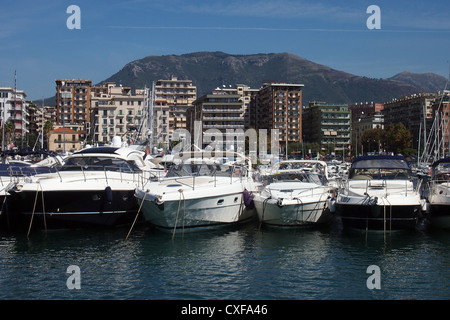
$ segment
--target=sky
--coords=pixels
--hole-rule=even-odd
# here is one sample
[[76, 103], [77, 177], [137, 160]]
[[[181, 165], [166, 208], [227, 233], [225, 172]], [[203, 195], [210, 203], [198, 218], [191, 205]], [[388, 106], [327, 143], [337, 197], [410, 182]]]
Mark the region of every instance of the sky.
[[[62, 0], [46, 1], [17, 0], [2, 2], [0, 13], [0, 87], [14, 87], [15, 75], [17, 88], [26, 92], [29, 99], [36, 100], [56, 95], [55, 79], [89, 79], [97, 84], [119, 71], [129, 62], [149, 56], [176, 55], [201, 51], [220, 51], [231, 54], [281, 53], [288, 52], [335, 69], [370, 78], [387, 78], [404, 71], [419, 73], [433, 72], [447, 78], [449, 74], [450, 48], [450, 22], [448, 1], [364, 0], [321, 0], [317, 1], [295, 0], [135, 0], [131, 1], [101, 0], [88, 1]], [[79, 13], [68, 9], [75, 4], [79, 9]], [[372, 5], [378, 6], [379, 11], [367, 10]]]

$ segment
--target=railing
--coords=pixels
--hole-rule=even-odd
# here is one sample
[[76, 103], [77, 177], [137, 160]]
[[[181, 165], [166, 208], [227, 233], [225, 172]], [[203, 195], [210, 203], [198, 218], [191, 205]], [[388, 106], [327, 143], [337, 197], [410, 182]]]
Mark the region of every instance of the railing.
[[429, 182], [429, 186], [430, 194], [435, 194], [439, 196], [449, 196], [450, 194], [450, 180], [433, 180]]
[[[371, 191], [378, 189], [384, 191], [384, 197], [387, 197], [388, 195], [392, 195], [391, 191], [404, 190], [406, 197], [409, 191], [413, 193], [417, 193], [420, 189], [421, 183], [423, 181], [416, 178], [414, 179], [404, 179], [400, 180], [384, 179], [377, 179], [373, 180], [369, 179], [355, 179], [357, 180], [347, 179], [337, 180], [338, 184], [338, 192], [342, 192], [343, 189], [347, 190], [351, 187], [362, 189], [364, 188], [365, 192], [364, 194], [369, 196]], [[391, 183], [393, 182], [397, 182], [400, 181], [404, 181], [404, 185], [399, 183]], [[352, 185], [349, 183], [352, 182]]]
[[[204, 177], [212, 177], [213, 179], [214, 187], [217, 187], [217, 177], [230, 177], [229, 184], [237, 183], [241, 183], [245, 180], [249, 180], [250, 178], [245, 167], [239, 166], [230, 166], [231, 170], [227, 171], [221, 172], [215, 170], [207, 174], [203, 174], [199, 171], [191, 173], [185, 172], [187, 173], [179, 176], [170, 176], [166, 179], [172, 179], [176, 182], [183, 185], [190, 187], [195, 191], [196, 183], [196, 179]], [[184, 181], [187, 178], [192, 178], [192, 184], [189, 184]]]
[[[73, 173], [80, 172], [80, 177], [85, 182], [92, 180], [104, 179], [108, 185], [111, 181], [130, 182], [136, 185], [136, 187], [141, 186], [151, 180], [159, 179], [159, 177], [146, 170], [133, 170], [129, 168], [102, 166], [93, 166], [85, 167], [77, 166], [69, 167], [65, 166], [63, 170], [52, 167], [9, 166], [7, 169], [0, 172], [0, 185], [4, 188], [8, 186], [11, 182], [15, 183], [24, 182], [26, 183], [25, 178], [43, 174], [53, 174], [55, 178], [59, 177], [59, 182], [63, 183], [64, 182], [74, 181], [74, 177]], [[104, 174], [94, 174], [102, 172]], [[66, 174], [66, 172], [71, 173], [73, 174]]]

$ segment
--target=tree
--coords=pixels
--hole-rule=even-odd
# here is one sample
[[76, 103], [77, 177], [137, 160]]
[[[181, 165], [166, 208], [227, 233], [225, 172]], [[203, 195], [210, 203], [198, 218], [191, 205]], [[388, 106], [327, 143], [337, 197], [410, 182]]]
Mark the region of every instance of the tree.
[[363, 150], [367, 152], [377, 152], [379, 148], [379, 144], [384, 142], [383, 139], [382, 129], [378, 128], [374, 128], [376, 129], [370, 129], [365, 131], [362, 136], [361, 139], [361, 145], [363, 146]]
[[[5, 149], [12, 141], [12, 137], [14, 133], [15, 127], [13, 123], [7, 120], [4, 124], [5, 126], [5, 144], [4, 142]], [[0, 129], [3, 131], [3, 128]]]
[[384, 131], [384, 138], [385, 148], [390, 151], [397, 153], [401, 153], [405, 149], [411, 147], [412, 136], [409, 130], [401, 123], [391, 124], [387, 126]]
[[43, 138], [46, 137], [47, 139], [47, 149], [49, 145], [48, 141], [49, 137], [49, 132], [53, 130], [53, 122], [52, 122], [49, 120], [47, 120], [44, 125], [43, 131]]

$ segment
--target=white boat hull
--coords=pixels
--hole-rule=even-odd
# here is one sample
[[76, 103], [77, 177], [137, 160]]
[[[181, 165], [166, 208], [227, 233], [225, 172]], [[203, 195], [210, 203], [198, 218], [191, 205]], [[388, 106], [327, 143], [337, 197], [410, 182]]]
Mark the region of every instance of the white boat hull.
[[255, 205], [258, 215], [259, 220], [265, 224], [277, 226], [301, 226], [329, 222], [332, 216], [332, 214], [328, 207], [328, 203], [327, 199], [317, 199], [310, 202], [300, 202], [297, 200], [287, 200], [269, 199], [256, 196], [254, 200]]
[[365, 181], [350, 182], [348, 189], [343, 192], [339, 192], [336, 203], [337, 208], [343, 224], [346, 227], [360, 229], [389, 231], [414, 228], [417, 224], [422, 211], [423, 203], [418, 192], [414, 190], [411, 182], [383, 181], [370, 180], [370, 184]]
[[446, 229], [450, 229], [450, 185], [448, 181], [443, 183], [438, 183], [434, 184], [429, 197], [429, 210], [430, 220], [433, 226], [440, 228]]
[[[179, 229], [198, 227], [208, 227], [231, 224], [245, 221], [255, 217], [255, 210], [247, 208], [244, 203], [243, 192], [234, 192], [230, 194], [191, 198], [188, 190], [179, 195], [179, 199], [175, 199], [161, 202], [155, 197], [150, 194], [145, 195], [143, 191], [138, 189], [135, 194], [140, 204], [142, 204], [142, 211], [146, 220], [152, 224], [160, 228]], [[145, 203], [140, 203], [145, 196]]]
[[332, 216], [329, 206], [332, 194], [329, 186], [320, 186], [313, 183], [301, 182], [276, 182], [267, 185], [261, 193], [256, 195], [253, 200], [256, 208], [259, 219], [262, 223], [281, 226], [298, 226], [328, 222]]

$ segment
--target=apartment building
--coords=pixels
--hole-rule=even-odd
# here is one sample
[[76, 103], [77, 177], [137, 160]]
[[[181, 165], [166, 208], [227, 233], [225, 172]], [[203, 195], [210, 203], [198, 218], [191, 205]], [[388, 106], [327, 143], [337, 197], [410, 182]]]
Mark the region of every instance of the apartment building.
[[[197, 97], [197, 88], [192, 84], [192, 80], [182, 80], [175, 76], [172, 76], [171, 79], [161, 79], [155, 82], [155, 110], [161, 114], [161, 120], [157, 115], [156, 120], [166, 121], [166, 123], [156, 123], [157, 127], [161, 126], [165, 128], [164, 124], [168, 125], [167, 139], [172, 139], [172, 133], [177, 129], [186, 129], [187, 126], [186, 121], [186, 112], [188, 108], [192, 106], [193, 101], [195, 101]], [[164, 117], [168, 115], [168, 119]]]
[[244, 119], [244, 125], [246, 129], [251, 128], [256, 128], [256, 114], [255, 110], [256, 106], [256, 99], [259, 89], [251, 89], [248, 85], [242, 84], [237, 84], [233, 87], [224, 85], [213, 90], [213, 92], [218, 94], [223, 93], [235, 94], [240, 95], [239, 101], [242, 101], [243, 105]]
[[90, 90], [91, 94], [90, 99], [91, 120], [89, 131], [93, 143], [107, 143], [111, 142], [114, 136], [120, 136], [129, 142], [133, 138], [143, 138], [146, 132], [139, 132], [141, 136], [136, 137], [139, 131], [144, 110], [144, 105], [146, 100], [149, 96], [149, 89], [137, 89], [133, 92], [130, 87], [116, 86], [115, 82], [107, 82], [99, 86], [92, 87]]
[[323, 149], [328, 145], [333, 145], [333, 149], [342, 155], [346, 155], [350, 152], [351, 144], [351, 114], [348, 105], [332, 104], [328, 104], [324, 102], [310, 102], [308, 106], [303, 109], [303, 136], [306, 142], [318, 142]]
[[[245, 129], [244, 106], [241, 95], [222, 91], [210, 94], [205, 94], [193, 102], [193, 106], [188, 109], [187, 114], [187, 128], [193, 138], [194, 132], [195, 121], [202, 121], [202, 131], [203, 147], [209, 145], [210, 141], [214, 140], [213, 136], [215, 135], [212, 129], [218, 129], [221, 133], [221, 138], [224, 145], [223, 150], [231, 150], [224, 148], [228, 146], [236, 146], [238, 140], [242, 141]], [[236, 137], [240, 135], [241, 137]]]
[[91, 105], [90, 98], [90, 93], [92, 85], [92, 80], [74, 79], [55, 79], [56, 87], [56, 106], [57, 112], [56, 125], [75, 124], [85, 127], [90, 121], [90, 109]]
[[370, 152], [377, 151], [375, 145], [374, 148], [376, 149], [368, 150], [364, 150], [362, 141], [365, 131], [379, 128], [380, 129], [384, 129], [384, 116], [382, 112], [378, 112], [366, 115], [365, 113], [356, 119], [352, 119], [351, 127], [352, 127], [351, 133], [352, 151], [356, 154], [364, 154], [365, 151]]
[[[170, 112], [170, 107], [166, 100], [159, 99], [154, 101], [153, 106], [153, 146], [160, 148], [169, 149], [173, 131], [171, 131]], [[172, 128], [175, 126], [172, 122]]]
[[[431, 126], [429, 126], [427, 132], [424, 133], [428, 139], [429, 144], [426, 149], [426, 153], [434, 152], [439, 157], [447, 157], [450, 153], [450, 127], [449, 123], [450, 105], [450, 91], [448, 90], [436, 93], [436, 98], [432, 101], [431, 105], [433, 116], [433, 122]], [[424, 149], [422, 142], [421, 149]]]
[[412, 143], [414, 148], [418, 147], [419, 140], [421, 132], [428, 131], [432, 124], [434, 118], [432, 105], [436, 97], [436, 93], [420, 93], [395, 99], [384, 103], [384, 110], [383, 110], [385, 126], [398, 123], [403, 123], [407, 129], [411, 132], [413, 139]]
[[358, 119], [379, 113], [383, 112], [384, 106], [382, 103], [368, 102], [359, 102], [361, 103], [356, 103], [348, 106], [351, 112], [352, 121], [358, 120]]
[[29, 103], [26, 99], [26, 93], [22, 90], [17, 90], [13, 88], [9, 87], [0, 87], [0, 105], [1, 115], [0, 115], [2, 122], [11, 122], [13, 125], [13, 136], [21, 136], [26, 135], [29, 131], [28, 127], [29, 123], [28, 116], [29, 116], [28, 111]]
[[250, 118], [256, 129], [278, 129], [280, 150], [285, 152], [287, 144], [295, 142], [302, 142], [302, 94], [303, 84], [280, 83], [272, 82], [268, 82], [263, 84], [262, 88], [257, 93], [255, 105], [250, 111], [251, 113]]
[[71, 128], [61, 127], [56, 129], [52, 130], [48, 133], [48, 149], [60, 153], [73, 152], [82, 149], [84, 146], [83, 135], [83, 131], [78, 131]]

